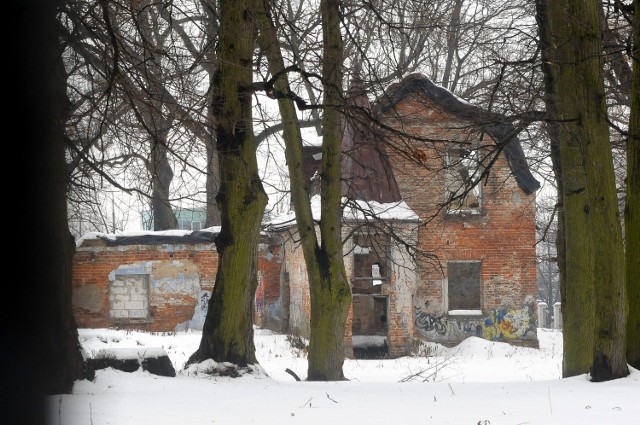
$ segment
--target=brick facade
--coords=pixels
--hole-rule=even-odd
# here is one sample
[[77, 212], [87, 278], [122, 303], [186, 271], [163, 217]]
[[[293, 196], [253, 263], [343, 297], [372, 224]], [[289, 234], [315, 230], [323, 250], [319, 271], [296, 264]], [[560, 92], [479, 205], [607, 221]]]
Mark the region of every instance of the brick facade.
[[[89, 235], [77, 246], [73, 261], [72, 303], [75, 317], [79, 328], [132, 328], [156, 332], [167, 332], [188, 328], [201, 328], [215, 280], [218, 264], [218, 257], [212, 234], [210, 242], [176, 242], [175, 238], [165, 242], [154, 232], [148, 232], [154, 239], [132, 244], [128, 243], [109, 242], [115, 235]], [[270, 246], [267, 238], [260, 245], [258, 279], [261, 283], [256, 295], [256, 324], [269, 323], [268, 310], [263, 307], [280, 298], [279, 285], [264, 286], [264, 279], [280, 282], [280, 258], [277, 245]], [[125, 281], [133, 282], [130, 291], [121, 289]], [[139, 285], [145, 285], [147, 289], [142, 289]]]
[[[373, 256], [365, 241], [380, 234], [353, 236], [369, 227], [366, 220], [348, 219], [343, 228], [345, 243], [345, 265], [356, 303], [350, 308], [345, 335], [346, 355], [351, 356], [362, 341], [384, 341], [385, 355], [396, 357], [410, 354], [416, 338], [453, 345], [470, 336], [536, 346], [535, 192], [539, 186], [527, 168], [517, 137], [504, 138], [509, 125], [495, 124], [497, 116], [483, 112], [434, 86], [422, 76], [411, 76], [393, 90], [393, 101], [379, 103], [378, 116], [389, 127], [399, 131], [385, 135], [385, 153], [394, 175], [402, 203], [415, 213], [409, 218], [387, 217], [385, 223], [417, 250], [417, 255], [410, 255], [400, 241], [391, 239], [383, 243], [384, 249]], [[133, 327], [154, 332], [201, 326], [217, 270], [217, 255], [212, 237], [210, 241], [136, 243], [108, 243], [108, 239], [90, 238], [78, 245], [73, 264], [73, 307], [79, 327]], [[254, 322], [260, 327], [309, 338], [310, 297], [304, 257], [296, 237], [295, 224], [272, 228], [263, 235], [259, 248], [258, 273]], [[446, 202], [452, 195], [451, 182], [458, 170], [452, 159], [471, 158], [470, 152], [492, 166], [481, 178], [481, 191], [459, 197], [459, 209], [452, 209]], [[390, 186], [380, 193], [396, 197], [396, 188]], [[373, 163], [373, 151], [362, 157]], [[309, 155], [307, 169], [315, 166]]]
[[[392, 135], [394, 149], [389, 149], [396, 179], [404, 200], [420, 217], [421, 224], [418, 239], [418, 248], [427, 256], [417, 263], [418, 279], [414, 308], [415, 336], [443, 343], [456, 343], [469, 336], [533, 345], [537, 344], [534, 302], [536, 297], [535, 232], [535, 191], [528, 193], [520, 187], [505, 153], [497, 149], [498, 144], [480, 124], [462, 120], [429, 97], [416, 91], [406, 96], [382, 117], [385, 123], [413, 137], [401, 138]], [[446, 187], [447, 150], [451, 147], [476, 147], [481, 156], [492, 162], [490, 172], [482, 177], [480, 206], [474, 210], [449, 210], [445, 205], [448, 193]], [[450, 311], [449, 286], [448, 262], [478, 262], [480, 268], [479, 311]]]

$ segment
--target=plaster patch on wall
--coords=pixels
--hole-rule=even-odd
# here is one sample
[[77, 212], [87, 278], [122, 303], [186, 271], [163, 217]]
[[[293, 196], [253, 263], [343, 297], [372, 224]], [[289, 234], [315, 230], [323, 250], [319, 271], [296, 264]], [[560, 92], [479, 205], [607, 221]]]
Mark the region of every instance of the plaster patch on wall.
[[522, 201], [519, 191], [513, 191], [512, 194], [512, 203], [517, 206], [519, 206], [520, 205]]
[[96, 285], [84, 285], [73, 289], [72, 296], [72, 303], [76, 306], [87, 310], [92, 313], [99, 313], [102, 309], [103, 305], [103, 301], [106, 295], [106, 291], [104, 287], [102, 288]]
[[190, 260], [174, 260], [166, 262], [155, 262], [151, 276], [152, 296], [154, 305], [163, 303], [176, 304], [183, 303], [184, 296], [196, 298], [201, 288], [200, 281], [200, 276], [197, 265]]
[[280, 300], [265, 305], [264, 310], [265, 320], [270, 323], [275, 324], [280, 324], [282, 320], [281, 318], [282, 314], [282, 304]]
[[181, 273], [185, 275], [190, 275], [198, 272], [198, 267], [192, 260], [172, 260], [163, 262], [157, 261], [153, 263], [153, 274], [156, 279], [161, 279], [164, 277], [171, 277], [179, 275]]
[[174, 330], [177, 332], [181, 331], [192, 330], [202, 330], [205, 321], [208, 308], [209, 301], [211, 297], [211, 291], [201, 290], [199, 293], [197, 302], [192, 319], [177, 325]]
[[128, 275], [151, 274], [154, 262], [152, 261], [146, 261], [140, 263], [122, 264], [118, 266], [118, 268], [110, 272], [108, 277], [110, 281], [114, 281], [117, 278], [116, 275]]

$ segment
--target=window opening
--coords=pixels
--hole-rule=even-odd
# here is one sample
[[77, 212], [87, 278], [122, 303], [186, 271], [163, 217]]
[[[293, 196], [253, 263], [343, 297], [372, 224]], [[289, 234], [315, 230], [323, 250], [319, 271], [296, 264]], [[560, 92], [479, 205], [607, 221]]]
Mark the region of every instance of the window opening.
[[480, 289], [481, 279], [481, 262], [477, 261], [451, 261], [447, 263], [448, 287], [448, 310], [449, 314], [481, 314], [481, 293]]
[[352, 287], [353, 293], [380, 293], [382, 284], [389, 280], [389, 250], [390, 240], [389, 235], [373, 232], [369, 233], [364, 231], [355, 234], [353, 238], [354, 243], [353, 256], [353, 266]]
[[479, 212], [481, 207], [482, 191], [482, 185], [478, 181], [481, 175], [482, 171], [481, 163], [478, 150], [467, 147], [454, 147], [447, 149], [446, 164], [446, 196], [448, 212], [454, 213], [459, 212]]

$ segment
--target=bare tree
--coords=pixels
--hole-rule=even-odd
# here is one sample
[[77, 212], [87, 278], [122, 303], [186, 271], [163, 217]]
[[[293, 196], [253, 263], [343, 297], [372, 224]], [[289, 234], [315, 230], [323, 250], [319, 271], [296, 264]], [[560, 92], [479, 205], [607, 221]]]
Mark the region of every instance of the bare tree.
[[[19, 243], [31, 255], [19, 256], [15, 260], [21, 269], [29, 271], [23, 275], [23, 289], [28, 286], [34, 295], [27, 299], [34, 314], [25, 315], [19, 325], [8, 327], [3, 336], [14, 342], [10, 348], [6, 343], [1, 357], [12, 366], [3, 375], [2, 416], [4, 420], [27, 424], [40, 425], [51, 422], [47, 415], [46, 395], [71, 393], [75, 381], [84, 377], [83, 360], [79, 345], [77, 327], [71, 307], [71, 263], [74, 247], [67, 223], [64, 125], [68, 102], [65, 91], [65, 76], [55, 19], [61, 3], [28, 1], [21, 4], [15, 19], [21, 23], [12, 56], [18, 61], [12, 80], [20, 89], [20, 95], [15, 97], [16, 107], [12, 122], [21, 128], [20, 152], [24, 154], [25, 165], [32, 174], [24, 180], [15, 194], [27, 208], [28, 221], [37, 224], [31, 233]], [[7, 299], [19, 299], [21, 291], [15, 288], [8, 288]]]
[[[61, 16], [61, 26], [64, 30], [66, 50], [65, 57], [70, 78], [70, 90], [73, 108], [67, 131], [71, 144], [69, 168], [74, 192], [70, 199], [70, 206], [91, 202], [105, 192], [117, 189], [138, 196], [144, 203], [149, 202], [152, 207], [155, 229], [177, 227], [172, 204], [188, 199], [204, 204], [205, 184], [196, 182], [211, 177], [210, 191], [216, 191], [217, 170], [213, 152], [214, 138], [205, 95], [208, 89], [207, 72], [211, 72], [210, 42], [216, 31], [209, 31], [209, 39], [203, 34], [210, 29], [197, 25], [208, 20], [200, 19], [194, 2], [168, 5], [145, 2], [85, 2], [78, 0], [69, 3]], [[181, 179], [174, 181], [174, 170], [179, 170]], [[210, 152], [207, 160], [205, 149]]]
[[556, 302], [560, 302], [558, 260], [557, 247], [557, 229], [556, 204], [555, 195], [550, 195], [548, 198], [537, 201], [537, 217], [536, 221], [537, 235], [537, 256], [536, 260], [537, 274], [538, 298], [547, 304], [545, 323], [550, 324], [553, 311], [553, 307]]

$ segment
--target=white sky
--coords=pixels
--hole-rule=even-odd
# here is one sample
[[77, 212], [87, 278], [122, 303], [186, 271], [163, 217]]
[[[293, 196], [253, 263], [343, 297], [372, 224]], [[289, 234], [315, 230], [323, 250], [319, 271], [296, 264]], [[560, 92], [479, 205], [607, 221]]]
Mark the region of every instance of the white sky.
[[[289, 346], [285, 336], [256, 328], [255, 342], [259, 363], [258, 372], [238, 378], [212, 377], [203, 372], [210, 364], [203, 363], [187, 371], [182, 368], [188, 357], [197, 349], [201, 336], [198, 330], [165, 335], [107, 329], [79, 329], [80, 342], [87, 356], [95, 356], [101, 349], [118, 348], [126, 354], [165, 349], [178, 373], [174, 378], [155, 376], [141, 370], [129, 373], [108, 369], [97, 371], [95, 382], [77, 381], [72, 394], [49, 396], [51, 425], [208, 425], [212, 424], [309, 425], [445, 424], [458, 425], [570, 425], [637, 424], [640, 417], [640, 371], [632, 369], [630, 377], [603, 383], [590, 383], [587, 375], [561, 379], [562, 337], [560, 332], [538, 329], [540, 349], [516, 347], [472, 337], [455, 347], [447, 349], [437, 344], [424, 345], [432, 354], [428, 356], [405, 357], [393, 360], [345, 360], [344, 371], [348, 382], [305, 382], [307, 365], [305, 353]], [[286, 367], [292, 370], [304, 381], [298, 383], [285, 371]]]

